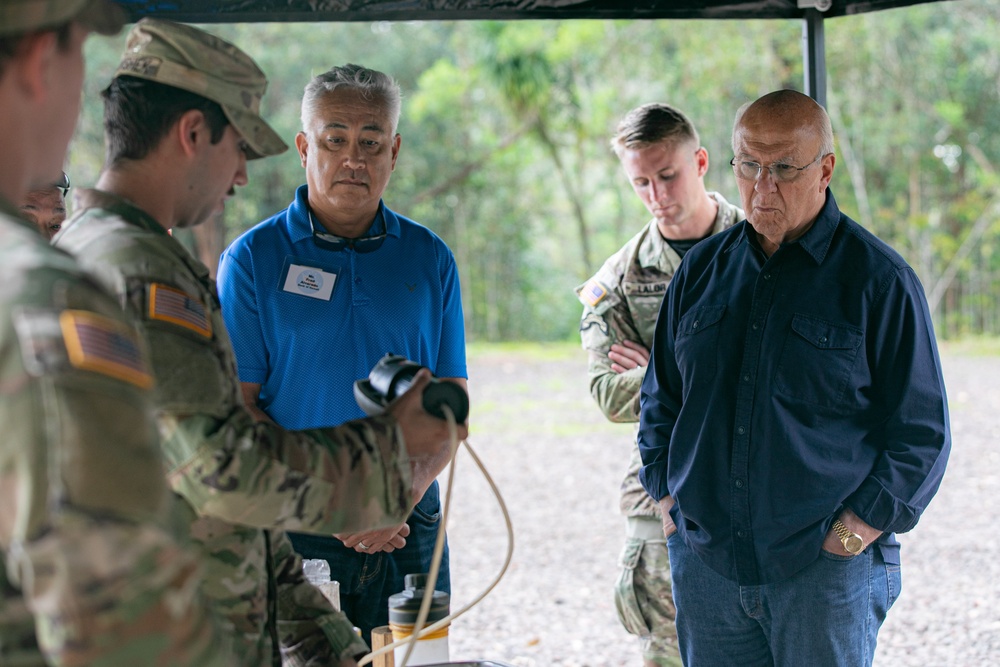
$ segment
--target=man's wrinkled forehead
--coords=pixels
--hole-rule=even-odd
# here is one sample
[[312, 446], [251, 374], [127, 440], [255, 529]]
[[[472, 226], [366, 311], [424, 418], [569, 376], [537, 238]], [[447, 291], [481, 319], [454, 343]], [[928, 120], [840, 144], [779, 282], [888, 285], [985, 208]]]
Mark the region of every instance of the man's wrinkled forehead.
[[[377, 120], [372, 120], [372, 122], [364, 123], [359, 129], [363, 132], [367, 132], [383, 134], [388, 133], [387, 126]], [[322, 126], [322, 130], [327, 131], [345, 131], [352, 128], [347, 123], [338, 121], [331, 121]]]
[[338, 87], [337, 89], [324, 93], [314, 106], [311, 114], [312, 124], [317, 130], [343, 130], [360, 126], [360, 130], [388, 134], [393, 132], [391, 112], [388, 102], [380, 96], [356, 88]]
[[733, 146], [736, 156], [767, 157], [777, 159], [785, 157], [792, 158], [818, 150], [820, 138], [806, 126], [788, 127], [765, 122], [755, 123], [746, 123], [742, 122], [735, 128]]
[[54, 186], [49, 188], [32, 190], [25, 198], [25, 205], [60, 207], [64, 206], [64, 199], [60, 190]]

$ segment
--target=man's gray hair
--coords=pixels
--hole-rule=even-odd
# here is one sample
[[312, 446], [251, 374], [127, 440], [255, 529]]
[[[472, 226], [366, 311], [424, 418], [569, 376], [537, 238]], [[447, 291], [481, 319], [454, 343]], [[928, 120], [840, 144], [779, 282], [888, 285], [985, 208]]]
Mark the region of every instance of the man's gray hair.
[[679, 110], [669, 105], [661, 103], [650, 103], [638, 107], [628, 112], [620, 121], [610, 145], [620, 159], [626, 149], [641, 149], [657, 143], [679, 143], [690, 141], [700, 146], [699, 136], [692, 122]]
[[342, 66], [337, 66], [315, 77], [306, 85], [301, 106], [301, 121], [303, 129], [307, 128], [307, 123], [318, 105], [327, 94], [342, 88], [358, 91], [367, 101], [378, 101], [384, 104], [387, 110], [391, 124], [391, 133], [395, 134], [401, 110], [401, 91], [397, 82], [387, 74], [355, 64], [347, 64]]

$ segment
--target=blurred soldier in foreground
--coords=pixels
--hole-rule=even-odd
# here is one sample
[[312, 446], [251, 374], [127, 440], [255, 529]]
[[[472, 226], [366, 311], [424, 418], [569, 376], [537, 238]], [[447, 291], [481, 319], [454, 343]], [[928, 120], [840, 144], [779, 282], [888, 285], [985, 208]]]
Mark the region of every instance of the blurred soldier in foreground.
[[222, 212], [225, 200], [247, 182], [246, 160], [282, 153], [287, 147], [258, 114], [267, 83], [264, 73], [237, 47], [200, 30], [180, 24], [145, 19], [132, 28], [115, 77], [104, 93], [107, 162], [95, 189], [79, 193], [79, 210], [54, 243], [76, 255], [139, 321], [151, 350], [156, 402], [169, 483], [188, 503], [191, 536], [211, 555], [205, 590], [234, 638], [234, 649], [243, 665], [347, 665], [368, 650], [344, 617], [305, 578], [284, 529], [331, 533], [399, 523], [415, 503], [414, 492], [436, 476], [447, 462], [447, 424], [422, 411], [419, 396], [430, 377], [426, 373], [388, 414], [321, 430], [289, 433], [272, 424], [256, 424], [243, 405], [233, 355], [209, 271], [167, 233], [171, 228], [195, 226]]
[[181, 548], [166, 527], [168, 501], [149, 403], [150, 373], [139, 333], [128, 324], [114, 300], [84, 276], [70, 257], [51, 248], [30, 222], [20, 217], [16, 206], [32, 188], [56, 180], [78, 116], [84, 67], [82, 45], [90, 30], [112, 35], [123, 25], [119, 10], [102, 0], [5, 0], [0, 6], [0, 329], [0, 541], [0, 665], [217, 665], [217, 637], [196, 594], [200, 573], [193, 554]]
[[44, 237], [50, 240], [60, 229], [67, 216], [65, 198], [70, 186], [68, 177], [64, 171], [57, 180], [32, 189], [24, 199], [20, 208], [22, 215], [34, 223]]
[[[612, 145], [634, 190], [654, 218], [634, 237], [606, 261], [598, 273], [576, 291], [584, 307], [580, 329], [583, 345], [589, 352], [590, 393], [610, 421], [639, 423], [639, 390], [648, 362], [657, 317], [667, 286], [686, 252], [701, 239], [730, 227], [744, 215], [716, 192], [707, 193], [703, 182], [710, 160], [691, 121], [677, 109], [664, 104], [648, 104], [630, 111], [620, 122]], [[645, 665], [680, 667], [671, 588], [669, 559], [658, 506], [639, 484], [638, 473], [641, 462], [635, 445], [621, 491], [621, 509], [627, 518], [627, 539], [621, 560], [622, 570], [614, 595], [621, 622], [630, 633], [639, 636]]]

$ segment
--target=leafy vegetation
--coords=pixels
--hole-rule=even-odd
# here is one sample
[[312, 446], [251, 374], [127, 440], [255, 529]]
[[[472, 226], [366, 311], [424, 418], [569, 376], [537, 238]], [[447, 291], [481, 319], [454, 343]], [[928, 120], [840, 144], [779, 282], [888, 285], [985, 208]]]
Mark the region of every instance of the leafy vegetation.
[[[453, 249], [459, 262], [470, 339], [479, 341], [575, 339], [580, 308], [572, 291], [648, 219], [607, 145], [620, 115], [644, 101], [667, 101], [685, 110], [697, 124], [712, 161], [705, 183], [732, 201], [739, 201], [729, 162], [732, 117], [738, 105], [773, 89], [802, 87], [801, 25], [794, 21], [542, 21], [342, 24], [243, 24], [206, 26], [250, 52], [271, 78], [263, 113], [290, 144], [298, 129], [300, 93], [311, 76], [336, 64], [356, 62], [391, 73], [403, 86], [402, 153], [385, 198], [390, 206], [434, 229]], [[941, 338], [1000, 333], [996, 296], [1000, 287], [1000, 194], [997, 167], [1000, 162], [1000, 52], [995, 47], [1000, 5], [988, 0], [958, 0], [826, 21], [829, 102], [837, 143], [837, 167], [832, 188], [842, 209], [894, 246], [913, 265], [927, 290]], [[294, 151], [250, 164], [250, 185], [231, 201], [221, 222], [184, 237], [211, 267], [226, 244], [250, 226], [287, 205], [304, 176]], [[94, 182], [102, 159], [100, 91], [111, 75], [125, 39], [89, 40], [86, 103], [68, 167], [75, 185]]]

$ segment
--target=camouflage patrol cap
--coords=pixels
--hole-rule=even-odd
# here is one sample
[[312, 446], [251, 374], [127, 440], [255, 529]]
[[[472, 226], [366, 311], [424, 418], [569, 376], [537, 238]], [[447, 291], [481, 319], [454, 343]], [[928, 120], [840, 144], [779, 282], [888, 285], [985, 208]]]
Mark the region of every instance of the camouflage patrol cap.
[[250, 147], [248, 158], [256, 159], [284, 152], [288, 147], [259, 114], [260, 104], [267, 87], [266, 75], [248, 55], [229, 42], [191, 26], [157, 19], [143, 18], [129, 32], [124, 53], [114, 76], [125, 75], [153, 81], [195, 93], [219, 104], [230, 122]]
[[109, 0], [1, 0], [0, 5], [0, 36], [15, 35], [46, 28], [54, 28], [74, 21], [100, 34], [111, 35], [118, 33], [127, 19], [121, 6]]

